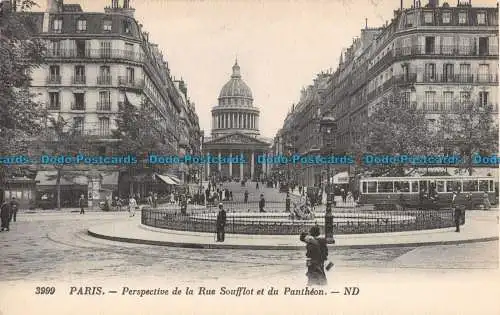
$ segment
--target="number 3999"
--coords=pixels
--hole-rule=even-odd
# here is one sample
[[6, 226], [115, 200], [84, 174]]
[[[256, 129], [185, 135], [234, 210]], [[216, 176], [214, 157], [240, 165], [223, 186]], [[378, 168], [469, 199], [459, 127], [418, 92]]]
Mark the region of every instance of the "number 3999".
[[35, 292], [35, 294], [40, 295], [52, 295], [54, 294], [56, 290], [55, 287], [36, 287]]

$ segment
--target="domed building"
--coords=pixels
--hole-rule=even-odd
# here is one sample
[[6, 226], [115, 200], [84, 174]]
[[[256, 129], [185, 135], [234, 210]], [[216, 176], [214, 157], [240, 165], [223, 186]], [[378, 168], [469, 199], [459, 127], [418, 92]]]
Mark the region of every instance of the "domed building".
[[[267, 165], [258, 163], [257, 156], [268, 152], [271, 143], [266, 139], [260, 137], [259, 126], [260, 110], [254, 106], [252, 92], [241, 76], [240, 67], [237, 60], [232, 68], [232, 74], [229, 81], [222, 87], [218, 99], [218, 104], [212, 108], [212, 128], [211, 137], [204, 142], [204, 153], [217, 157], [227, 158], [228, 162], [208, 165], [207, 176], [211, 178], [234, 179], [238, 178], [261, 179], [268, 170]], [[235, 163], [231, 160], [238, 156], [243, 156], [242, 163]]]

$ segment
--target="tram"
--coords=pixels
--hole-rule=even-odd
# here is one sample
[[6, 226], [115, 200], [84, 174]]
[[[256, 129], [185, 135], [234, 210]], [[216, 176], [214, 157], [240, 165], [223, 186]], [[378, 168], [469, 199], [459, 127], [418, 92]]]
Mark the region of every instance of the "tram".
[[463, 176], [459, 177], [455, 176], [423, 176], [421, 177], [383, 177], [363, 178], [359, 180], [360, 195], [358, 204], [375, 205], [375, 208], [385, 208], [389, 205], [403, 204], [406, 207], [419, 207], [426, 203], [427, 205], [431, 199], [434, 207], [441, 208], [448, 208], [451, 206], [452, 196], [454, 191], [459, 192], [454, 203], [471, 208], [484, 204], [484, 194], [487, 193], [491, 205], [498, 204], [498, 190], [499, 186], [498, 179], [492, 176], [484, 177]]

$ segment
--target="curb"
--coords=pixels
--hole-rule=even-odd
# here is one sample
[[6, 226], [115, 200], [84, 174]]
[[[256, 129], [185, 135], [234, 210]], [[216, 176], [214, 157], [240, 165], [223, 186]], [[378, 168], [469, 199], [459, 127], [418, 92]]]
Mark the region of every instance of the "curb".
[[[194, 243], [188, 243], [164, 241], [150, 240], [133, 238], [129, 238], [106, 235], [94, 232], [88, 229], [87, 234], [94, 237], [107, 240], [137, 244], [184, 248], [201, 249], [224, 249], [267, 250], [300, 250], [304, 249], [304, 246], [292, 245], [242, 245], [220, 244]], [[383, 248], [406, 247], [413, 247], [460, 244], [486, 242], [499, 240], [498, 236], [494, 237], [489, 237], [461, 240], [443, 241], [425, 242], [403, 243], [375, 244], [357, 245], [339, 245], [329, 244], [328, 249], [352, 249]]]

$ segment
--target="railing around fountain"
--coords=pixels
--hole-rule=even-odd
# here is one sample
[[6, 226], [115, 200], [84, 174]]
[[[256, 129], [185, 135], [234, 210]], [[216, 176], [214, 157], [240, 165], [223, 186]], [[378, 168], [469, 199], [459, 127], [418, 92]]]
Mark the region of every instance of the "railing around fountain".
[[[453, 209], [427, 210], [366, 210], [354, 209], [350, 211], [339, 211], [335, 208], [333, 215], [334, 234], [353, 234], [398, 232], [445, 228], [454, 226], [454, 213]], [[292, 219], [288, 213], [282, 212], [269, 212], [263, 213], [239, 211], [228, 211], [225, 229], [226, 233], [241, 234], [272, 235], [296, 235], [309, 230], [313, 225], [318, 225], [324, 234], [324, 212], [317, 212], [314, 218], [308, 220]], [[213, 210], [201, 209], [188, 209], [184, 215], [179, 208], [143, 208], [141, 216], [141, 224], [148, 226], [173, 230], [215, 233], [217, 212]]]

